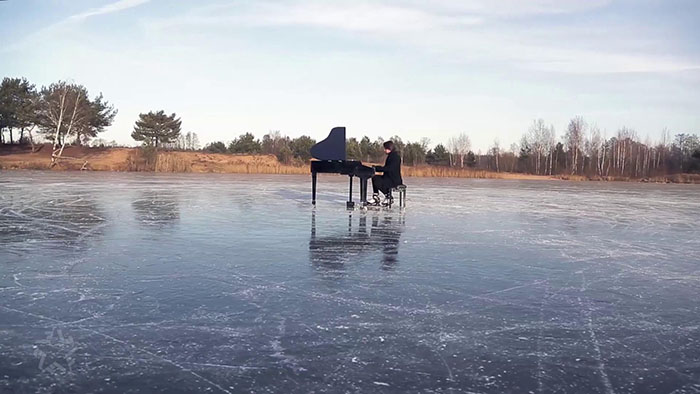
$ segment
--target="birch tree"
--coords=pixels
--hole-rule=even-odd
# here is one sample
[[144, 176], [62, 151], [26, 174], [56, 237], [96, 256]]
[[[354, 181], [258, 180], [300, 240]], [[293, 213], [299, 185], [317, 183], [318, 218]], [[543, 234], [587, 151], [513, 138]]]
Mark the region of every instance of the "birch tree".
[[48, 140], [52, 141], [51, 167], [56, 165], [61, 158], [65, 147], [70, 139], [74, 139], [75, 143], [80, 144], [87, 141], [111, 125], [117, 111], [104, 100], [102, 94], [98, 95], [94, 100], [90, 99], [87, 90], [84, 86], [63, 81], [59, 81], [41, 89], [38, 102], [36, 106], [36, 121]]
[[581, 149], [583, 148], [584, 130], [586, 126], [585, 122], [582, 117], [576, 117], [570, 120], [565, 136], [565, 139], [568, 151], [571, 158], [571, 175], [578, 173], [578, 169], [580, 158]]
[[547, 128], [543, 119], [536, 119], [530, 127], [526, 136], [527, 144], [530, 148], [531, 154], [533, 155], [535, 174], [542, 174], [542, 159], [546, 156], [548, 139], [549, 133], [549, 129]]
[[[467, 154], [471, 148], [471, 142], [469, 137], [464, 133], [462, 133], [457, 136], [451, 137], [448, 142], [448, 147], [452, 155], [459, 157], [460, 163], [460, 167], [464, 167], [464, 160]], [[454, 164], [453, 160], [450, 161], [452, 166]]]
[[556, 134], [554, 126], [551, 124], [545, 136], [545, 140], [547, 155], [549, 160], [548, 169], [548, 174], [552, 176], [553, 166], [553, 160], [557, 141], [556, 140]]
[[83, 126], [87, 123], [89, 114], [89, 105], [87, 105], [87, 92], [84, 87], [61, 81], [42, 88], [38, 117], [42, 130], [52, 142], [51, 167], [55, 166], [62, 156], [68, 137], [74, 135], [76, 129]]
[[495, 168], [496, 172], [500, 172], [500, 168], [499, 164], [501, 152], [500, 142], [499, 142], [498, 138], [496, 138], [493, 143], [492, 147], [490, 149], [490, 154], [494, 157], [495, 163]]
[[585, 153], [588, 158], [588, 173], [594, 173], [599, 175], [599, 165], [600, 147], [602, 143], [601, 134], [599, 129], [596, 125], [592, 125], [589, 129], [587, 138], [585, 140]]

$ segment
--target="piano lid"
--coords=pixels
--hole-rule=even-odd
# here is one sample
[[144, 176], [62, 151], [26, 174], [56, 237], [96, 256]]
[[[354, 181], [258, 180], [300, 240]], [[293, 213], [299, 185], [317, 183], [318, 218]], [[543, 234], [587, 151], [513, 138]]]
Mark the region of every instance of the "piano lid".
[[346, 131], [345, 127], [334, 127], [331, 131], [327, 138], [312, 146], [310, 150], [311, 156], [319, 160], [346, 160]]

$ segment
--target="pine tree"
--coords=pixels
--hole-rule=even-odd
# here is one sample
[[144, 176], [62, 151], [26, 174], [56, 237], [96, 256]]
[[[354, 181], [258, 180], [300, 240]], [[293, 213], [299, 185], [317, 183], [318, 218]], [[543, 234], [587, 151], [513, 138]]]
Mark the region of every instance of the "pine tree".
[[310, 149], [316, 142], [315, 140], [305, 135], [299, 137], [294, 139], [290, 143], [290, 149], [292, 150], [293, 156], [305, 161], [311, 159]]
[[91, 139], [96, 137], [101, 132], [111, 125], [118, 111], [104, 99], [102, 93], [101, 93], [92, 100], [88, 100], [87, 105], [91, 108], [88, 112], [87, 118], [85, 123], [76, 128], [76, 139], [75, 141], [77, 145], [82, 145], [83, 142], [87, 142]]
[[203, 149], [204, 151], [212, 153], [228, 153], [225, 143], [221, 141], [217, 141], [207, 144]]
[[[26, 78], [4, 78], [0, 84], [0, 130], [7, 129], [9, 132], [9, 143], [14, 143], [13, 133], [13, 129], [20, 129], [21, 134], [19, 140], [21, 143], [24, 129], [30, 127], [34, 122], [35, 103], [37, 102], [35, 86], [28, 82]], [[2, 133], [0, 132], [0, 142], [2, 139]]]
[[477, 163], [476, 156], [471, 150], [467, 152], [465, 162], [467, 166], [468, 167], [472, 168], [476, 166]]
[[433, 156], [434, 164], [443, 165], [449, 165], [450, 155], [449, 151], [442, 144], [438, 144], [433, 151]]
[[231, 142], [228, 149], [230, 153], [240, 153], [255, 154], [260, 153], [262, 149], [261, 144], [259, 140], [255, 139], [254, 135], [250, 133], [247, 133], [242, 135], [238, 138]]
[[134, 140], [138, 141], [142, 141], [144, 145], [151, 146], [157, 149], [159, 145], [173, 142], [179, 137], [181, 128], [181, 120], [177, 118], [175, 113], [168, 116], [163, 110], [156, 112], [151, 112], [139, 115], [139, 120], [135, 122], [134, 130], [131, 135]]

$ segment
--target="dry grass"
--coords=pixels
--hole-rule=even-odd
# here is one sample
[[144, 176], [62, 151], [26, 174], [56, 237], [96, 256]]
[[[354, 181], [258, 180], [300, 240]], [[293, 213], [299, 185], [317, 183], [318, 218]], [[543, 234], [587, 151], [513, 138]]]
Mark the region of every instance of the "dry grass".
[[132, 149], [128, 156], [124, 167], [126, 171], [135, 171], [140, 172], [144, 171], [167, 172], [224, 173], [267, 174], [309, 174], [308, 163], [302, 166], [286, 165], [280, 164], [274, 155], [239, 155], [198, 152], [188, 152], [162, 151], [152, 158], [140, 150]]
[[456, 168], [432, 166], [417, 166], [413, 167], [405, 166], [402, 169], [402, 174], [409, 177], [445, 177], [468, 178], [477, 178], [481, 179], [494, 178], [500, 178], [501, 173], [486, 172], [488, 171], [460, 168]]
[[556, 179], [572, 181], [592, 181], [615, 182], [631, 182], [654, 183], [668, 183], [691, 184], [700, 184], [700, 174], [672, 174], [670, 175], [658, 176], [643, 178], [637, 178], [617, 176], [592, 176], [570, 175], [557, 175], [552, 177]]
[[43, 163], [32, 161], [14, 161], [8, 162], [0, 160], [0, 169], [7, 170], [25, 169], [30, 170], [49, 170], [49, 162]]
[[[218, 173], [269, 174], [309, 174], [309, 163], [293, 165], [281, 164], [274, 155], [239, 155], [198, 152], [176, 152], [162, 151], [156, 156], [146, 156], [140, 148], [93, 148], [70, 146], [65, 149], [65, 158], [52, 170], [79, 170], [87, 160], [86, 169], [96, 171], [134, 171]], [[438, 177], [494, 179], [542, 180], [599, 181], [634, 181], [662, 183], [700, 183], [700, 174], [679, 174], [641, 179], [633, 179], [625, 177], [590, 177], [575, 175], [542, 176], [516, 173], [494, 172], [464, 168], [455, 168], [423, 165], [414, 167], [406, 166], [402, 168], [403, 175], [410, 177]], [[49, 169], [51, 146], [45, 146], [33, 154], [28, 148], [16, 147], [0, 149], [0, 169], [22, 169], [45, 170]]]
[[643, 182], [662, 183], [677, 183], [696, 184], [700, 184], [700, 174], [675, 174], [659, 177], [654, 177], [640, 180]]
[[192, 161], [192, 172], [234, 173], [257, 174], [309, 174], [309, 165], [299, 166], [285, 165], [280, 163], [274, 155], [243, 155], [215, 154], [196, 152], [170, 152], [169, 154], [176, 155], [179, 160]]
[[476, 170], [469, 168], [460, 168], [437, 166], [424, 165], [422, 166], [408, 166], [402, 167], [402, 174], [409, 177], [440, 177], [463, 178], [488, 179], [510, 179], [533, 180], [539, 180], [554, 179], [549, 176], [542, 176], [525, 174], [502, 172], [496, 172], [481, 170]]
[[192, 162], [187, 159], [171, 153], [167, 152], [168, 153], [159, 153], [156, 157], [154, 168], [155, 172], [192, 172]]
[[559, 174], [561, 175], [552, 175], [551, 178], [560, 180], [573, 181], [581, 181], [600, 180], [605, 180], [603, 179], [594, 179], [589, 177], [578, 175], [565, 175]]
[[[95, 171], [178, 172], [273, 174], [309, 174], [309, 163], [301, 165], [283, 165], [272, 155], [245, 155], [217, 154], [201, 152], [178, 152], [162, 151], [155, 155], [144, 154], [143, 150], [136, 148], [92, 148], [73, 146], [67, 146], [64, 152], [65, 156], [53, 170], [80, 170], [84, 163], [88, 162], [87, 169]], [[7, 169], [49, 169], [51, 146], [46, 146], [39, 151], [33, 153], [29, 150], [16, 147], [0, 151], [0, 168]]]

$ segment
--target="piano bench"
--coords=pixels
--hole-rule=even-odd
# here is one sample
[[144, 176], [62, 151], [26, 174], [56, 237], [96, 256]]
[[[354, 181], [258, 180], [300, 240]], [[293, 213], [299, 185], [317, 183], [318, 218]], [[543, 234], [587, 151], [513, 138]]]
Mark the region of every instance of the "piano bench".
[[397, 192], [399, 196], [399, 207], [405, 207], [406, 201], [406, 189], [407, 189], [406, 185], [401, 184], [403, 185], [399, 185], [396, 187], [391, 189], [393, 195], [393, 192]]

